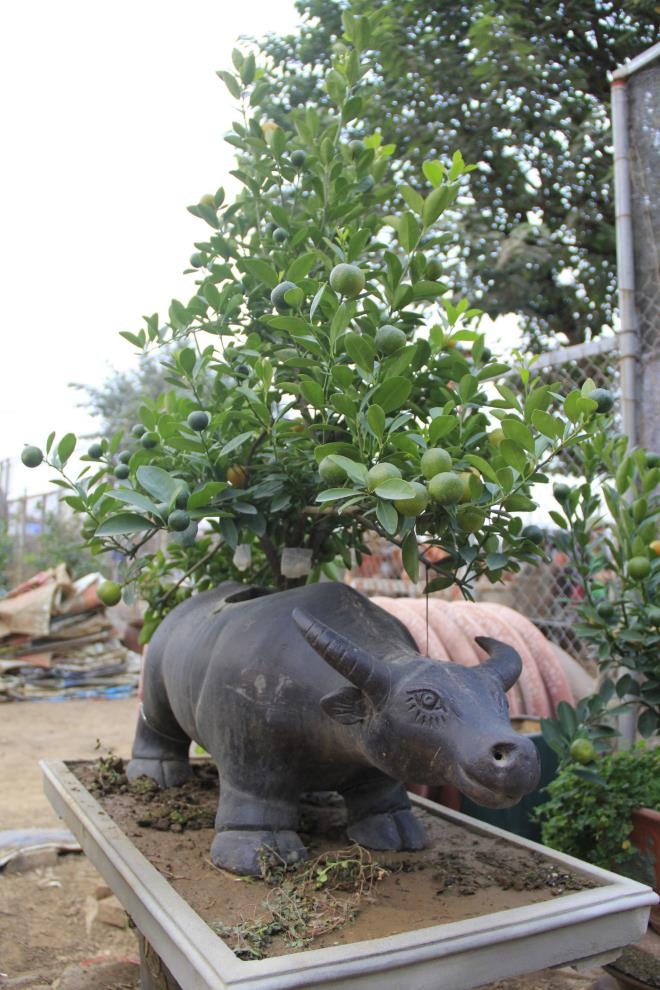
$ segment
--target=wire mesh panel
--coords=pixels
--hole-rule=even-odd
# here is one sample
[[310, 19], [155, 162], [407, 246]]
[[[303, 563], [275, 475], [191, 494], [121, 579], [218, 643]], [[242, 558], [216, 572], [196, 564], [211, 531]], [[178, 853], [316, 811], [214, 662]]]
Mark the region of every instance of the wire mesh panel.
[[641, 445], [653, 448], [660, 447], [660, 204], [660, 58], [628, 76], [628, 112], [631, 178], [631, 202], [635, 280], [635, 300], [638, 322], [640, 363], [639, 368], [640, 387], [638, 399], [639, 431]]
[[[618, 341], [616, 336], [610, 335], [586, 343], [563, 348], [541, 355], [535, 367], [536, 372], [543, 380], [554, 384], [561, 393], [565, 395], [576, 388], [580, 388], [590, 378], [598, 388], [605, 388], [612, 392], [615, 402], [612, 412], [616, 429], [621, 429], [621, 417], [620, 413], [621, 393]], [[549, 474], [554, 475], [566, 474], [575, 476], [580, 474], [580, 459], [578, 451], [568, 451], [560, 461], [552, 465]]]

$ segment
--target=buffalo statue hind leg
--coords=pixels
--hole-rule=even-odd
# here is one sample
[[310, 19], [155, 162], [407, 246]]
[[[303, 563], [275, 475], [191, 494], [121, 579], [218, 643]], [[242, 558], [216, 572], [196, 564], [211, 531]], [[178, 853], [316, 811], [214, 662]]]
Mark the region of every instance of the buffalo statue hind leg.
[[163, 733], [157, 730], [146, 718], [141, 709], [132, 750], [132, 757], [127, 767], [127, 776], [130, 781], [142, 776], [146, 776], [152, 779], [160, 786], [166, 788], [180, 786], [190, 778], [192, 772], [189, 762], [189, 749], [191, 740], [178, 728], [178, 736]]
[[290, 866], [307, 858], [307, 851], [297, 833], [299, 811], [297, 794], [287, 795], [286, 783], [277, 788], [270, 779], [270, 796], [257, 796], [234, 786], [221, 773], [220, 786], [220, 800], [215, 823], [216, 834], [211, 847], [211, 860], [215, 865], [241, 875], [260, 876], [266, 864]]
[[427, 843], [425, 829], [412, 812], [410, 803], [405, 787], [379, 771], [375, 770], [363, 776], [350, 787], [342, 791], [348, 814], [347, 835], [356, 843], [374, 850], [413, 851], [423, 849]]

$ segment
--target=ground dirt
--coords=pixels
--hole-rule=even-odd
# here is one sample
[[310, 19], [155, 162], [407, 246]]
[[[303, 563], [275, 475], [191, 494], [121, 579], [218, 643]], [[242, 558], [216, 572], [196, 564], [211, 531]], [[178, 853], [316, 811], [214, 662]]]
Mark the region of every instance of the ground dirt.
[[[0, 874], [0, 987], [25, 990], [133, 990], [139, 986], [136, 965], [138, 943], [132, 930], [115, 928], [92, 919], [96, 887], [101, 880], [83, 855], [67, 854], [50, 865], [16, 874]], [[111, 750], [122, 758], [129, 755], [137, 709], [135, 699], [93, 700], [54, 703], [14, 703], [0, 706], [0, 829], [61, 825], [43, 795], [38, 759], [94, 760]], [[586, 990], [597, 983], [599, 990], [612, 990], [617, 986], [609, 975], [598, 969], [579, 974], [568, 968], [540, 972], [493, 984], [490, 990]], [[164, 838], [173, 847], [164, 854], [164, 868], [179, 876], [176, 843], [184, 843], [197, 833], [207, 851], [210, 831], [171, 831], [171, 820], [165, 832], [154, 827], [160, 816], [152, 814], [154, 821], [149, 827], [135, 825], [134, 830]], [[397, 899], [400, 885], [409, 885], [412, 875], [404, 871], [393, 876]], [[643, 946], [657, 955], [660, 938], [646, 936]], [[447, 887], [442, 865], [433, 883]], [[208, 788], [210, 807], [216, 801], [212, 786]], [[475, 900], [480, 899], [488, 888], [479, 887]], [[200, 824], [208, 826], [208, 817], [200, 816]]]

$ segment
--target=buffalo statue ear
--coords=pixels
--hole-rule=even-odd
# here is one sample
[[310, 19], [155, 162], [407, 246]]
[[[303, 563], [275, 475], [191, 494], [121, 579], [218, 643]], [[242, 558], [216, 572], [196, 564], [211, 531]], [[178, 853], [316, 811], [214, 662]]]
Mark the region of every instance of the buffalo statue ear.
[[482, 668], [490, 669], [497, 674], [504, 687], [505, 691], [509, 690], [517, 681], [522, 671], [522, 659], [516, 650], [509, 645], [492, 638], [479, 636], [475, 638], [476, 643], [491, 655], [482, 665]]
[[367, 715], [367, 708], [365, 696], [359, 688], [352, 686], [345, 686], [321, 698], [320, 703], [325, 712], [336, 721], [345, 724], [354, 724], [364, 720]]

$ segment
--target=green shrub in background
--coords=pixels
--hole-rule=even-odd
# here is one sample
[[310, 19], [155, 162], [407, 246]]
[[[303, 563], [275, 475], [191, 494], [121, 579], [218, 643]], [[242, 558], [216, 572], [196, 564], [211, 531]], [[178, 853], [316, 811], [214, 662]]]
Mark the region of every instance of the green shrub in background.
[[604, 868], [614, 870], [647, 882], [653, 882], [649, 859], [631, 843], [632, 813], [638, 807], [660, 809], [660, 748], [648, 748], [642, 743], [630, 749], [598, 756], [586, 767], [576, 762], [565, 763], [547, 788], [549, 798], [535, 813], [542, 826], [542, 841], [549, 846]]
[[[324, 80], [329, 106], [296, 108], [277, 126], [260, 109], [272, 86], [251, 55], [234, 52], [234, 71], [218, 73], [239, 106], [240, 118], [226, 138], [237, 150], [236, 176], [244, 190], [229, 204], [222, 188], [188, 209], [208, 226], [189, 261], [196, 288], [188, 302], [173, 300], [165, 322], [155, 313], [140, 331], [122, 335], [142, 351], [168, 346], [164, 365], [169, 389], [142, 405], [130, 435], [118, 432], [91, 445], [80, 477], [68, 477], [66, 466], [77, 444], [73, 433], [46, 443], [46, 461], [59, 471], [68, 504], [84, 518], [83, 533], [92, 552], [117, 551], [124, 557], [122, 582], [135, 583], [150, 605], [143, 637], [147, 640], [163, 614], [182, 597], [230, 575], [281, 588], [315, 578], [365, 550], [364, 535], [372, 530], [401, 547], [408, 576], [417, 580], [425, 545], [443, 548], [445, 559], [427, 562], [431, 590], [457, 583], [466, 595], [479, 575], [495, 581], [543, 553], [526, 532], [521, 514], [536, 508], [529, 492], [553, 457], [594, 430], [599, 403], [589, 398], [591, 384], [564, 399], [522, 365], [511, 379], [511, 367], [491, 357], [475, 324], [479, 314], [465, 299], [454, 299], [442, 277], [450, 247], [441, 225], [444, 211], [461, 203], [470, 170], [457, 150], [449, 162], [425, 161], [422, 192], [399, 182], [389, 166], [394, 147], [359, 126], [373, 17], [344, 16], [344, 40]], [[158, 531], [170, 534], [167, 550], [145, 553], [146, 544]], [[304, 551], [307, 559], [297, 571], [285, 563], [289, 549]]]

